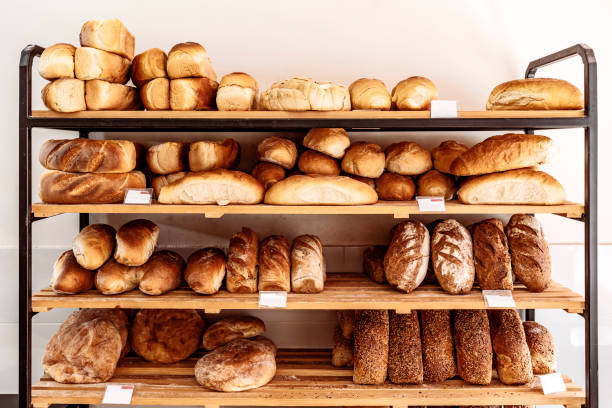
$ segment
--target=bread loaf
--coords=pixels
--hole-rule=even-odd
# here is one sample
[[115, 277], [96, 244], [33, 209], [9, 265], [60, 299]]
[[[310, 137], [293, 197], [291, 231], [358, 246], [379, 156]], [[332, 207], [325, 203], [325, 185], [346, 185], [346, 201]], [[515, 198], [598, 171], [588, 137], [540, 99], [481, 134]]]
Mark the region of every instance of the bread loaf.
[[167, 60], [167, 71], [169, 78], [174, 79], [178, 78], [197, 77], [209, 78], [212, 81], [217, 82], [217, 77], [207, 53], [206, 49], [200, 44], [193, 42], [177, 43], [170, 51]]
[[340, 176], [340, 168], [336, 160], [324, 154], [311, 150], [305, 150], [300, 156], [298, 162], [298, 168], [302, 173], [309, 174], [316, 174], [336, 176]]
[[158, 199], [159, 203], [168, 204], [256, 204], [262, 201], [264, 194], [264, 187], [254, 178], [244, 172], [219, 169], [209, 171], [188, 173], [185, 177], [162, 188]]
[[487, 110], [543, 110], [584, 109], [584, 98], [580, 90], [570, 83], [563, 80], [547, 78], [528, 78], [505, 82], [495, 87], [490, 95], [486, 106]]
[[88, 290], [93, 287], [93, 280], [94, 272], [79, 265], [71, 249], [62, 253], [53, 266], [53, 274], [51, 280], [51, 287], [56, 293], [67, 294], [74, 294]]
[[47, 80], [52, 80], [60, 78], [75, 78], [74, 67], [74, 56], [76, 48], [73, 45], [64, 43], [59, 43], [46, 48], [45, 49], [40, 56], [38, 70], [40, 75]]
[[265, 330], [265, 323], [256, 317], [248, 316], [233, 316], [223, 318], [217, 321], [207, 328], [204, 333], [202, 343], [203, 347], [209, 350], [213, 350], [230, 342], [237, 339], [254, 337], [262, 334]]
[[498, 219], [487, 219], [478, 223], [473, 226], [473, 242], [475, 271], [481, 289], [486, 290], [513, 290], [513, 280], [510, 255], [508, 249], [507, 239], [504, 233], [502, 221]]
[[152, 48], [144, 52], [135, 56], [132, 62], [131, 71], [131, 77], [132, 81], [137, 87], [141, 88], [148, 82], [154, 79], [167, 77], [166, 68], [167, 56], [165, 52], [158, 48]]
[[454, 335], [456, 350], [457, 365], [458, 373], [463, 380], [471, 384], [479, 384], [483, 385], [490, 384], [492, 375], [492, 349], [488, 318], [485, 310], [456, 310], [454, 318]]
[[123, 56], [131, 61], [134, 57], [134, 37], [127, 29], [119, 19], [109, 19], [107, 20], [92, 20], [88, 21], [82, 26], [80, 34], [80, 42], [81, 46], [86, 46], [96, 48]]
[[85, 98], [85, 85], [83, 81], [76, 79], [66, 78], [62, 78], [49, 83], [41, 90], [41, 95], [44, 105], [49, 109], [56, 112], [70, 113], [72, 112], [83, 111], [87, 109]]
[[390, 110], [391, 104], [391, 96], [383, 81], [376, 79], [361, 78], [353, 82], [349, 87], [349, 91], [351, 99], [351, 106], [352, 110]]
[[112, 322], [114, 327], [119, 333], [121, 340], [122, 348], [120, 357], [124, 357], [130, 350], [130, 345], [128, 341], [129, 331], [129, 320], [125, 312], [118, 308], [113, 308], [95, 309], [81, 309], [78, 313], [74, 313], [69, 316], [64, 323], [66, 325], [78, 324], [81, 322], [90, 321], [94, 319], [106, 319]]
[[455, 361], [454, 350], [453, 331], [451, 325], [451, 316], [449, 310], [420, 310], [421, 336], [421, 342], [423, 354], [423, 378], [425, 382], [441, 382], [451, 378], [457, 375], [457, 369]]
[[139, 289], [144, 293], [150, 295], [161, 295], [180, 286], [182, 282], [183, 272], [185, 268], [185, 262], [181, 256], [174, 251], [162, 250], [154, 253], [145, 264], [139, 267], [142, 271], [142, 277], [139, 284]]
[[430, 106], [431, 100], [438, 99], [438, 90], [432, 81], [426, 78], [418, 76], [414, 76], [401, 81], [393, 88], [391, 97], [393, 109], [400, 110], [429, 110]]
[[306, 111], [310, 110], [319, 111], [342, 111], [351, 109], [349, 92], [346, 87], [326, 82], [316, 82], [309, 78], [294, 77], [287, 80], [274, 83], [268, 90], [262, 92], [260, 99], [260, 106], [262, 110], [281, 111]]
[[326, 278], [326, 266], [322, 251], [322, 245], [320, 239], [313, 235], [301, 235], [294, 239], [291, 252], [291, 287], [293, 292], [300, 293], [318, 293], [323, 291]]
[[155, 78], [143, 84], [139, 92], [139, 95], [145, 109], [150, 110], [170, 110], [170, 80], [166, 78]]
[[214, 294], [218, 292], [222, 284], [226, 274], [226, 257], [221, 249], [210, 247], [198, 250], [190, 255], [184, 273], [185, 280], [191, 289], [200, 294]]
[[512, 268], [518, 279], [526, 286], [529, 291], [537, 292], [541, 292], [548, 288], [551, 282], [551, 262], [548, 244], [544, 236], [543, 228], [539, 222], [534, 216], [525, 214], [515, 214], [510, 219], [506, 228], [506, 232], [508, 241], [511, 258]]
[[356, 142], [351, 145], [343, 158], [341, 165], [342, 170], [346, 172], [364, 177], [377, 178], [383, 173], [385, 166], [385, 155], [380, 146], [374, 143], [360, 142]]
[[240, 145], [233, 139], [227, 138], [221, 141], [205, 141], [191, 142], [189, 150], [189, 164], [191, 171], [204, 171], [222, 168], [223, 169], [232, 169], [236, 167], [240, 160]]
[[124, 84], [129, 80], [130, 65], [130, 60], [109, 52], [94, 48], [88, 47], [80, 47], [76, 49], [74, 56], [74, 68], [76, 78], [83, 80], [92, 80], [97, 79], [115, 83]]
[[146, 180], [144, 174], [138, 171], [126, 173], [71, 173], [51, 170], [43, 173], [40, 178], [39, 195], [42, 201], [46, 203], [63, 204], [100, 204], [121, 203], [128, 188], [146, 188]]
[[141, 108], [138, 91], [137, 88], [116, 83], [112, 83], [96, 79], [94, 80], [89, 80], [85, 82], [85, 99], [88, 110], [136, 110]]
[[297, 157], [297, 149], [295, 145], [291, 140], [274, 136], [270, 136], [260, 141], [257, 146], [257, 160], [269, 162], [280, 165], [286, 169], [291, 169], [294, 167]]
[[530, 352], [532, 364], [533, 374], [538, 375], [554, 373], [556, 369], [556, 365], [555, 346], [553, 337], [546, 327], [534, 321], [524, 321], [523, 326], [527, 344]]
[[340, 327], [336, 326], [333, 337], [333, 341], [332, 358], [331, 362], [333, 366], [338, 367], [353, 367], [353, 343], [352, 339], [346, 339], [342, 334]]
[[453, 140], [443, 142], [432, 150], [433, 166], [438, 171], [445, 173], [451, 173], [451, 166], [455, 159], [463, 153], [468, 150], [468, 147]]
[[363, 271], [374, 281], [378, 283], [385, 283], [386, 281], [384, 270], [384, 257], [387, 250], [387, 246], [370, 246], [363, 251]]
[[361, 182], [367, 185], [373, 189], [377, 188], [376, 187], [374, 179], [360, 176], [352, 174], [346, 173], [340, 173], [344, 176], [349, 177], [353, 179]]
[[251, 341], [259, 343], [263, 345], [267, 348], [276, 356], [277, 352], [277, 348], [275, 344], [269, 339], [264, 336], [260, 335], [249, 339]]
[[135, 219], [123, 225], [118, 231], [116, 235], [116, 247], [114, 257], [117, 262], [129, 266], [139, 266], [144, 264], [151, 256], [157, 244], [159, 235], [159, 227], [154, 223], [145, 219]]
[[80, 138], [75, 139], [51, 140], [45, 141], [39, 152], [39, 161], [44, 168], [51, 170], [58, 170], [67, 172], [100, 173], [126, 173], [135, 169], [137, 162], [137, 152], [133, 142], [125, 140], [95, 140]]
[[188, 174], [187, 172], [176, 172], [165, 175], [162, 175], [152, 178], [151, 183], [152, 188], [154, 189], [155, 197], [159, 198], [162, 188], [167, 185], [176, 181], [180, 180]]
[[397, 201], [406, 201], [411, 200], [414, 196], [416, 187], [411, 177], [394, 173], [384, 172], [376, 181], [376, 191], [380, 200]]
[[190, 147], [189, 144], [180, 142], [167, 142], [151, 146], [147, 151], [146, 158], [147, 163], [151, 171], [156, 174], [168, 174], [182, 171], [186, 169], [187, 165], [187, 158]]
[[355, 324], [353, 358], [354, 363], [353, 376], [353, 382], [357, 384], [383, 384], [387, 376], [387, 369], [389, 354], [389, 316], [387, 310], [361, 310], [356, 312], [356, 320]]
[[256, 106], [258, 89], [258, 84], [251, 76], [245, 73], [235, 72], [224, 76], [221, 80], [216, 98], [216, 103], [219, 111], [243, 111], [256, 110]]
[[412, 291], [421, 284], [425, 276], [429, 260], [430, 248], [430, 240], [429, 233], [426, 228], [421, 222], [414, 220], [408, 220], [396, 225], [392, 231], [392, 238], [384, 258], [384, 264], [385, 276], [390, 285], [400, 290], [408, 293]]
[[389, 311], [389, 351], [388, 372], [390, 381], [397, 384], [421, 384], [423, 381], [423, 368], [422, 351], [420, 334], [419, 319], [416, 311], [412, 311], [406, 314], [398, 314], [394, 311]]
[[354, 336], [355, 323], [356, 315], [356, 310], [338, 310], [337, 315], [338, 325], [341, 331], [341, 333], [344, 338], [352, 340]]
[[400, 142], [391, 144], [385, 151], [386, 158], [385, 161], [385, 167], [388, 171], [404, 175], [418, 175], [426, 172], [432, 168], [432, 162], [430, 152], [424, 149], [416, 143], [412, 142]]
[[95, 286], [103, 295], [112, 295], [126, 292], [137, 288], [142, 277], [143, 269], [136, 267], [127, 266], [119, 263], [113, 258], [111, 258], [96, 272], [95, 279]]
[[308, 148], [325, 154], [337, 159], [341, 159], [344, 155], [346, 150], [350, 145], [350, 140], [346, 131], [341, 128], [312, 128], [303, 139], [303, 145]]
[[81, 267], [91, 270], [99, 269], [112, 255], [115, 244], [115, 237], [116, 231], [112, 226], [105, 224], [90, 224], [81, 230], [74, 239], [72, 245], [72, 251], [76, 261]]
[[265, 238], [261, 243], [259, 253], [259, 278], [258, 291], [280, 291], [291, 292], [291, 284], [290, 273], [291, 269], [290, 250], [289, 243], [284, 236], [277, 235], [273, 235]]
[[218, 86], [217, 82], [208, 78], [181, 78], [170, 80], [170, 108], [173, 110], [187, 111], [196, 110], [211, 110], [215, 109], [215, 99]]
[[436, 170], [430, 170], [418, 178], [418, 196], [440, 196], [445, 198], [445, 200], [451, 200], [453, 197], [457, 189], [454, 181], [451, 177]]
[[530, 383], [533, 378], [533, 374], [531, 358], [522, 323], [517, 311], [513, 309], [489, 310], [491, 333], [491, 339], [496, 359], [498, 376], [501, 382], [505, 384], [523, 384]]
[[226, 284], [227, 290], [231, 293], [253, 293], [257, 292], [258, 273], [258, 257], [259, 243], [257, 235], [249, 228], [243, 227], [241, 232], [237, 232], [231, 237], [228, 250], [227, 261], [227, 269]]
[[474, 282], [475, 272], [472, 239], [468, 230], [461, 224], [453, 219], [447, 219], [437, 224], [434, 230], [431, 242], [431, 254], [432, 264], [437, 280], [442, 288], [448, 293], [455, 295], [469, 293]]
[[278, 165], [272, 163], [264, 162], [259, 162], [252, 168], [251, 174], [264, 188], [266, 190], [274, 184], [284, 179], [285, 177], [285, 169]]

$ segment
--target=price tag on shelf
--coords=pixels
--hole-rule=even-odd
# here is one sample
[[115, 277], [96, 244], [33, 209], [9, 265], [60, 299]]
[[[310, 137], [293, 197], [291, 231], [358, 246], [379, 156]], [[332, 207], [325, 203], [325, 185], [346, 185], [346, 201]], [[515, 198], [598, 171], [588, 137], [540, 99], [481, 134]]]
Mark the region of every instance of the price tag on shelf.
[[152, 202], [153, 192], [153, 188], [146, 188], [142, 189], [128, 188], [125, 194], [123, 204], [129, 204], [150, 205]]
[[445, 212], [445, 201], [444, 197], [438, 196], [417, 196], [416, 198], [419, 208], [420, 212]]
[[488, 308], [516, 308], [516, 304], [514, 300], [512, 295], [512, 291], [508, 290], [481, 290]]
[[134, 385], [109, 384], [106, 387], [105, 393], [101, 404], [131, 404], [132, 395], [134, 390]]
[[281, 291], [259, 291], [259, 308], [286, 308], [287, 304], [287, 292]]
[[457, 105], [456, 101], [452, 100], [432, 100], [430, 107], [430, 118], [458, 118]]
[[566, 392], [566, 387], [561, 373], [553, 373], [551, 374], [539, 375], [540, 382], [542, 386], [542, 390], [545, 395], [562, 392]]

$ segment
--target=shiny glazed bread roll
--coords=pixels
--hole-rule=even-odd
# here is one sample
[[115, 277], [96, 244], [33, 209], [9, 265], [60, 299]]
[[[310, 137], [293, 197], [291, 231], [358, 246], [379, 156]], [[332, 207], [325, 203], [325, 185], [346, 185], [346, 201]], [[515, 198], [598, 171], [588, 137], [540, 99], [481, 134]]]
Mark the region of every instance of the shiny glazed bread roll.
[[162, 250], [155, 253], [150, 257], [146, 263], [138, 268], [142, 269], [142, 277], [139, 283], [139, 289], [144, 293], [150, 295], [161, 295], [180, 286], [182, 282], [183, 271], [185, 267], [185, 262], [181, 256], [174, 251]]
[[431, 100], [438, 99], [438, 90], [432, 81], [426, 78], [418, 76], [414, 76], [401, 81], [392, 89], [392, 105], [394, 109], [401, 110], [426, 110], [430, 109]]
[[322, 251], [322, 245], [320, 239], [313, 235], [303, 235], [295, 238], [293, 242], [291, 253], [291, 287], [293, 292], [300, 293], [318, 293], [323, 291], [326, 278], [326, 266]]
[[54, 292], [64, 294], [74, 294], [88, 290], [93, 287], [93, 282], [94, 272], [85, 268], [78, 264], [72, 250], [63, 252], [53, 265], [53, 274], [51, 280], [51, 287]]
[[227, 261], [227, 267], [226, 286], [229, 293], [257, 293], [258, 270], [257, 266], [258, 260], [259, 243], [257, 235], [249, 228], [243, 227], [241, 231], [236, 233], [231, 237], [228, 250]]
[[432, 150], [433, 166], [438, 171], [445, 173], [451, 173], [451, 166], [454, 160], [463, 153], [468, 150], [467, 146], [452, 140], [443, 142]]
[[376, 181], [376, 191], [380, 200], [399, 201], [406, 201], [411, 200], [414, 196], [416, 188], [414, 182], [410, 176], [406, 176], [394, 173], [384, 172]]
[[140, 98], [146, 110], [170, 110], [170, 80], [166, 78], [155, 78], [142, 85], [139, 92]]
[[198, 293], [205, 294], [213, 294], [218, 292], [222, 284], [226, 274], [226, 257], [222, 250], [212, 247], [197, 250], [190, 255], [184, 273], [185, 280], [191, 289]]
[[265, 162], [259, 162], [252, 168], [251, 175], [259, 181], [259, 182], [264, 188], [266, 190], [274, 184], [284, 179], [285, 177], [285, 169], [282, 167], [276, 164]]
[[414, 142], [400, 142], [392, 144], [385, 149], [385, 166], [388, 171], [404, 175], [416, 175], [424, 173], [432, 168], [432, 162], [430, 152]]
[[172, 110], [188, 111], [195, 110], [213, 110], [215, 107], [215, 100], [218, 86], [217, 82], [207, 78], [181, 78], [170, 80], [170, 106]]
[[291, 271], [290, 248], [289, 243], [284, 236], [277, 235], [273, 235], [265, 238], [261, 243], [259, 253], [259, 278], [258, 291], [281, 291], [290, 292], [291, 288], [290, 269]]
[[74, 67], [74, 56], [76, 48], [73, 45], [64, 43], [58, 43], [46, 48], [42, 53], [40, 57], [38, 69], [40, 75], [47, 80], [52, 80], [60, 78], [75, 78]]
[[130, 65], [130, 60], [109, 52], [89, 47], [80, 47], [76, 49], [74, 56], [75, 77], [82, 80], [92, 80], [97, 79], [114, 83], [125, 84], [129, 79]]
[[157, 78], [167, 78], [166, 68], [167, 56], [165, 52], [158, 48], [152, 48], [144, 52], [135, 56], [132, 62], [131, 71], [131, 77], [133, 84], [140, 88], [148, 82]]
[[134, 57], [134, 37], [127, 29], [119, 19], [110, 19], [106, 20], [90, 20], [83, 24], [80, 34], [80, 45], [99, 49], [123, 56], [131, 61]]
[[176, 142], [165, 142], [160, 144], [154, 145], [147, 149], [146, 160], [150, 170], [156, 174], [167, 174], [179, 172], [185, 170], [187, 166], [187, 157], [190, 147], [188, 143]]
[[110, 295], [122, 293], [137, 288], [142, 277], [143, 270], [140, 268], [127, 266], [119, 263], [113, 258], [111, 258], [98, 270], [95, 276], [95, 286], [103, 295]]
[[453, 197], [457, 189], [454, 181], [451, 177], [436, 170], [430, 170], [418, 178], [418, 196], [440, 196], [445, 198], [445, 200], [451, 200]]
[[82, 267], [91, 270], [99, 269], [112, 255], [115, 244], [115, 237], [116, 231], [112, 226], [105, 224], [90, 224], [81, 230], [74, 239], [72, 245], [72, 250], [76, 260]]
[[80, 173], [125, 173], [134, 170], [137, 164], [137, 149], [133, 142], [125, 140], [94, 140], [82, 138], [74, 139], [48, 140], [43, 144], [39, 152], [39, 161], [46, 169]]
[[256, 106], [258, 89], [258, 84], [250, 75], [240, 72], [236, 72], [224, 76], [220, 82], [216, 98], [216, 102], [218, 110], [223, 111], [243, 111], [256, 110]]
[[56, 112], [61, 112], [68, 113], [87, 110], [85, 99], [85, 86], [84, 81], [70, 78], [62, 78], [49, 83], [42, 89], [41, 94], [44, 105], [49, 109]]
[[233, 139], [227, 138], [221, 141], [200, 141], [191, 143], [189, 149], [189, 164], [191, 171], [204, 171], [222, 168], [225, 169], [233, 169], [238, 165], [240, 158], [240, 145]]
[[150, 258], [157, 244], [159, 235], [159, 227], [154, 223], [145, 219], [137, 219], [124, 224], [118, 231], [116, 235], [116, 247], [114, 257], [117, 262], [129, 266], [139, 266], [144, 264]]
[[168, 54], [167, 63], [167, 72], [170, 79], [193, 77], [201, 77], [208, 78], [216, 83], [217, 77], [207, 53], [206, 49], [200, 44], [193, 42], [178, 43], [172, 48]]
[[288, 139], [272, 136], [260, 141], [257, 146], [257, 160], [269, 162], [280, 165], [286, 169], [291, 169], [294, 167], [297, 157], [297, 149], [294, 142]]
[[316, 174], [336, 176], [340, 175], [340, 168], [336, 160], [324, 154], [311, 150], [305, 150], [300, 156], [298, 162], [298, 168], [302, 173], [309, 174]]
[[94, 80], [89, 80], [85, 82], [85, 99], [88, 110], [138, 110], [141, 106], [137, 88], [116, 83], [112, 83], [96, 79]]
[[349, 90], [351, 98], [351, 104], [352, 110], [390, 110], [391, 104], [391, 96], [386, 86], [383, 81], [376, 79], [361, 78], [355, 81], [349, 86]]
[[255, 317], [249, 316], [233, 316], [220, 319], [207, 328], [204, 333], [202, 339], [202, 344], [205, 349], [209, 350], [213, 350], [226, 344], [234, 340], [242, 338], [251, 338], [262, 334], [265, 330], [265, 325], [263, 321]]
[[356, 142], [351, 145], [343, 158], [341, 165], [342, 171], [364, 177], [373, 178], [377, 178], [383, 173], [385, 166], [385, 154], [380, 146], [374, 143], [362, 142]]
[[341, 128], [312, 128], [303, 139], [303, 145], [308, 148], [325, 154], [337, 159], [341, 159], [344, 155], [346, 150], [350, 145], [350, 140], [346, 131]]
[[584, 109], [584, 98], [582, 92], [572, 84], [563, 80], [547, 78], [528, 78], [505, 82], [495, 87], [492, 91], [486, 105], [487, 110], [543, 110]]

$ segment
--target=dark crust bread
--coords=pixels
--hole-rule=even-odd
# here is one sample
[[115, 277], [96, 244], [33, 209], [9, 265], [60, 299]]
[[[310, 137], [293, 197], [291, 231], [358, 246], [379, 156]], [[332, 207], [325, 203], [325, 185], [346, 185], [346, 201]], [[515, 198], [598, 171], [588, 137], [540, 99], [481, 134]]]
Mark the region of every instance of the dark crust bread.
[[421, 340], [423, 355], [423, 377], [425, 382], [440, 382], [453, 377], [457, 374], [457, 370], [454, 353], [454, 345], [450, 311], [448, 310], [420, 310], [421, 332]]
[[334, 329], [332, 356], [332, 365], [336, 367], [353, 367], [353, 343], [352, 339], [347, 339], [343, 336], [342, 331], [339, 325]]
[[234, 234], [230, 240], [227, 257], [226, 285], [229, 292], [234, 293], [253, 293], [257, 292], [258, 269], [257, 269], [259, 246], [258, 236], [249, 228], [243, 227], [241, 231]]
[[339, 326], [341, 329], [342, 335], [347, 339], [353, 340], [355, 326], [356, 314], [356, 310], [341, 310], [337, 312], [337, 318]]
[[530, 321], [523, 322], [527, 344], [530, 351], [533, 371], [535, 375], [547, 374], [555, 372], [556, 366], [555, 346], [553, 337], [546, 327], [536, 322]]
[[389, 348], [389, 359], [388, 368], [389, 378], [393, 383], [400, 384], [408, 383], [419, 384], [423, 383], [423, 365], [420, 332], [420, 328], [418, 315], [416, 311], [412, 311], [406, 314], [399, 314], [394, 311], [390, 311]]
[[531, 358], [522, 323], [517, 311], [513, 309], [489, 310], [492, 345], [495, 353], [498, 376], [501, 382], [505, 384], [525, 384], [531, 382], [533, 378], [533, 374]]
[[387, 250], [386, 246], [378, 246], [371, 246], [365, 249], [363, 253], [363, 272], [367, 275], [374, 281], [378, 283], [385, 283], [386, 281], [384, 270], [384, 257]]
[[454, 318], [454, 330], [458, 373], [464, 381], [473, 384], [478, 384], [485, 385], [491, 383], [492, 371], [492, 349], [489, 325], [487, 314], [485, 310], [456, 310]]
[[362, 310], [356, 312], [353, 359], [354, 363], [353, 378], [353, 382], [359, 384], [380, 384], [384, 383], [387, 376], [387, 370], [389, 347], [389, 318], [387, 310]]
[[209, 326], [204, 333], [202, 341], [203, 346], [208, 350], [213, 350], [236, 339], [254, 337], [262, 334], [265, 330], [265, 325], [263, 321], [255, 317], [249, 316], [233, 316], [221, 319]]
[[513, 283], [511, 263], [507, 240], [500, 220], [494, 219], [487, 219], [474, 225], [473, 230], [473, 243], [475, 272], [481, 289], [486, 290], [513, 290]]

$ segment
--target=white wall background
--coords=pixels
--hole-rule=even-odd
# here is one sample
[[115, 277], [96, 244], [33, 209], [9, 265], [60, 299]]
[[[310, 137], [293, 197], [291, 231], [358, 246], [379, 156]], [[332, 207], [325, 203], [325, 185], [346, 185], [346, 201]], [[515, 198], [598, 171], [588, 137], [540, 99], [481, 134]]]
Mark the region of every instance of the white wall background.
[[[0, 30], [4, 63], [0, 65], [5, 95], [0, 101], [2, 145], [0, 152], [0, 174], [5, 174], [0, 204], [0, 265], [4, 278], [0, 296], [5, 301], [0, 316], [0, 394], [17, 392], [18, 194], [18, 56], [26, 44], [50, 45], [59, 42], [77, 43], [81, 24], [88, 19], [120, 18], [135, 36], [137, 53], [156, 46], [168, 51], [176, 42], [197, 41], [206, 47], [219, 77], [233, 71], [246, 71], [255, 77], [263, 90], [273, 82], [296, 74], [347, 84], [360, 77], [380, 77], [390, 89], [400, 80], [411, 75], [426, 75], [437, 84], [442, 99], [456, 99], [461, 109], [483, 109], [490, 90], [501, 81], [522, 77], [529, 61], [577, 43], [586, 43], [594, 49], [599, 63], [600, 221], [600, 328], [601, 406], [612, 404], [612, 391], [604, 386], [612, 381], [612, 328], [611, 279], [607, 273], [612, 266], [612, 213], [607, 211], [611, 188], [612, 164], [608, 157], [612, 144], [611, 100], [612, 26], [612, 1], [430, 1], [416, 2], [394, 1], [242, 1], [222, 2], [200, 1], [159, 1], [135, 2], [111, 0], [88, 3], [58, 0], [53, 2], [19, 2], [3, 8]], [[186, 256], [194, 246], [225, 245], [232, 232], [247, 224], [263, 236], [269, 233], [284, 233], [291, 237], [306, 232], [319, 234], [327, 246], [356, 246], [385, 241], [388, 228], [395, 223], [391, 217], [285, 217], [277, 218], [236, 216], [213, 220], [187, 216], [171, 217], [151, 217], [162, 226], [161, 246], [190, 248], [180, 250]], [[552, 216], [542, 216], [553, 253], [554, 278], [582, 293], [583, 247], [582, 224]], [[334, 315], [326, 312], [263, 313], [271, 337], [282, 346], [327, 346]], [[34, 225], [34, 290], [40, 289], [49, 280], [52, 263], [59, 253], [69, 247], [78, 226], [77, 216], [64, 215]], [[538, 312], [538, 318], [552, 329], [558, 345], [560, 369], [582, 384], [584, 380], [584, 339], [582, 318], [559, 311]], [[570, 200], [583, 201], [583, 142], [581, 130], [543, 132], [560, 146], [559, 160], [547, 169], [565, 185]], [[384, 145], [396, 140], [415, 140], [430, 148], [450, 137], [473, 143], [493, 133], [401, 133], [392, 134], [351, 133], [352, 138], [368, 138]], [[33, 367], [40, 376], [39, 364], [46, 342], [68, 311], [53, 311], [35, 317]], [[582, 66], [578, 58], [545, 70], [540, 74], [565, 78], [582, 88]], [[327, 254], [337, 270], [356, 270], [359, 266], [357, 249], [328, 248]], [[106, 134], [95, 137], [124, 137], [149, 141], [183, 138], [189, 140], [224, 137], [222, 134], [157, 135]], [[234, 136], [247, 148], [241, 167], [248, 168], [251, 162], [248, 151], [262, 134], [244, 134]], [[64, 133], [36, 129], [34, 153], [46, 138], [69, 137]], [[35, 78], [33, 101], [40, 108], [39, 92], [45, 81]], [[94, 220], [107, 221], [118, 227], [128, 216], [98, 217]], [[41, 170], [35, 159], [34, 181]]]

